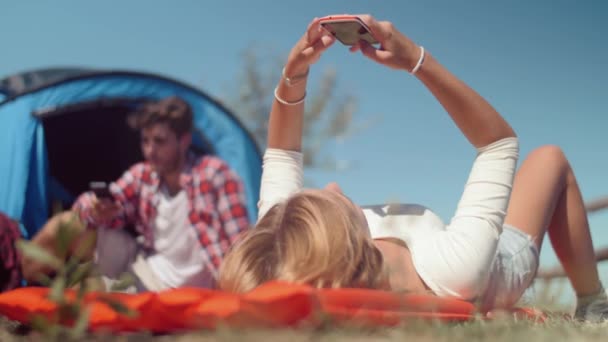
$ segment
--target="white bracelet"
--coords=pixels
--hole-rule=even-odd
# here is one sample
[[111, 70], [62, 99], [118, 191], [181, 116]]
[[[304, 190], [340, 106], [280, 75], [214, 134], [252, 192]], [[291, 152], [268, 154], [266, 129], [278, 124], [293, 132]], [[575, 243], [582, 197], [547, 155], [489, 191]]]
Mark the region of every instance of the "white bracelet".
[[415, 74], [422, 66], [424, 62], [425, 56], [425, 51], [423, 46], [420, 46], [420, 56], [418, 61], [414, 68], [410, 71], [410, 74]]
[[294, 106], [303, 103], [306, 97], [306, 91], [304, 94], [302, 98], [296, 101], [290, 102], [283, 99], [278, 96], [278, 87], [276, 87], [274, 91], [274, 96], [277, 101], [282, 104], [289, 106]]

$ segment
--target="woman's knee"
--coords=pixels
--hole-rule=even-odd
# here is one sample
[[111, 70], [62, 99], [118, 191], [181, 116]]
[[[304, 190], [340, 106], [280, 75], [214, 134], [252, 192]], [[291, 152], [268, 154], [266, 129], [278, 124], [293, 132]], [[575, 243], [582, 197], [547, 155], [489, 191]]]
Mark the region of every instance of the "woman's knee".
[[561, 147], [554, 145], [544, 145], [535, 149], [530, 153], [526, 159], [526, 161], [531, 161], [539, 163], [546, 169], [555, 169], [561, 171], [565, 171], [569, 169], [569, 163]]

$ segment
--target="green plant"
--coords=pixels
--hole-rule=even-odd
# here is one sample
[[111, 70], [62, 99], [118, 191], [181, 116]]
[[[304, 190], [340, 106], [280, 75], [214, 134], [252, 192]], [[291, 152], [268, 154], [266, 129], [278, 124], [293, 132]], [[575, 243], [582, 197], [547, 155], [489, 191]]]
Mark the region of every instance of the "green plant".
[[[85, 300], [87, 293], [96, 290], [102, 290], [91, 279], [99, 279], [94, 263], [89, 260], [84, 260], [84, 255], [95, 247], [95, 234], [81, 234], [80, 223], [76, 215], [72, 215], [70, 220], [59, 224], [55, 242], [54, 254], [30, 241], [23, 240], [17, 241], [17, 247], [25, 257], [50, 267], [54, 274], [53, 278], [43, 274], [39, 275], [39, 283], [50, 288], [48, 296], [49, 300], [56, 304], [57, 308], [50, 317], [38, 315], [31, 317], [30, 325], [34, 330], [38, 331], [50, 340], [81, 339], [86, 333], [89, 325], [90, 309]], [[132, 317], [136, 313], [108, 296], [101, 295], [97, 298], [105, 303], [118, 313]], [[131, 285], [133, 280], [128, 275], [124, 275], [109, 291], [118, 291]], [[77, 244], [76, 249], [71, 247]]]

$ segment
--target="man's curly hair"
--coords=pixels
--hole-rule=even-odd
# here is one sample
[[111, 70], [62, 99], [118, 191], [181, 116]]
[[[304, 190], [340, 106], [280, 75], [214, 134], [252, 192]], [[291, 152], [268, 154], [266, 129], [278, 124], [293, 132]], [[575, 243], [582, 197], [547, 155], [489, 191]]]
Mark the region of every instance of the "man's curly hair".
[[139, 130], [159, 123], [166, 123], [175, 134], [180, 137], [187, 133], [193, 132], [193, 114], [190, 105], [182, 99], [176, 96], [172, 96], [156, 101], [147, 102], [128, 117], [128, 123], [131, 128]]

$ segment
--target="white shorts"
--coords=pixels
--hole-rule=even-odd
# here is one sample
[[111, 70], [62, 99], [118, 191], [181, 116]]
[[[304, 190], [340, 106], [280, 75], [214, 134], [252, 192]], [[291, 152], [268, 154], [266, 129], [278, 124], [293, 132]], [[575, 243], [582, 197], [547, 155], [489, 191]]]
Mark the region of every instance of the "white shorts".
[[497, 308], [508, 308], [513, 307], [533, 281], [536, 275], [539, 263], [539, 252], [531, 236], [512, 226], [505, 225], [499, 239], [496, 255], [491, 268], [490, 278], [486, 289], [481, 299], [480, 305], [480, 309], [484, 311]]

